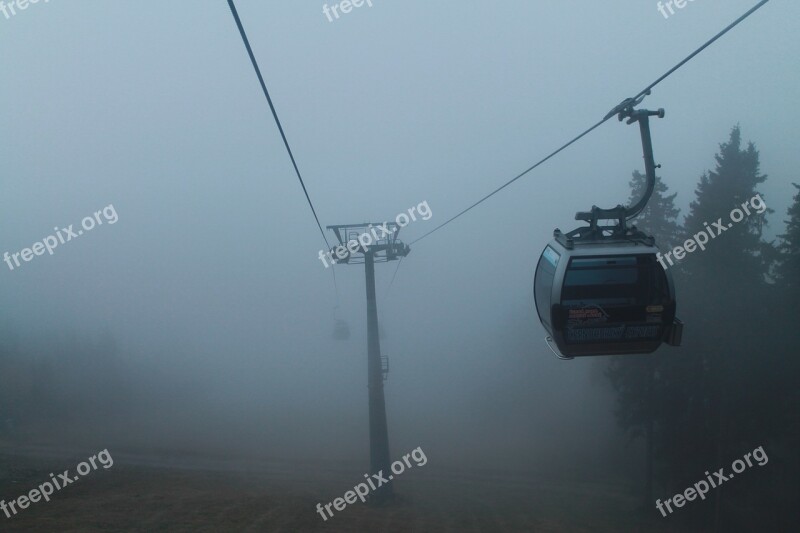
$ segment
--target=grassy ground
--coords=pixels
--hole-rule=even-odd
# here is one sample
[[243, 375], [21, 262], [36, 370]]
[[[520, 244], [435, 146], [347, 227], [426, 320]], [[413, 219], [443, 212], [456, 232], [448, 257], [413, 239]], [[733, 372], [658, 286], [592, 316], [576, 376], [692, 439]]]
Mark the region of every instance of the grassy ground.
[[[100, 468], [55, 493], [49, 502], [40, 501], [8, 518], [0, 511], [0, 531], [199, 531], [294, 532], [317, 531], [418, 532], [539, 531], [545, 532], [634, 531], [687, 531], [659, 515], [645, 516], [636, 511], [640, 499], [630, 487], [604, 482], [561, 482], [535, 477], [437, 469], [432, 463], [410, 469], [396, 480], [397, 499], [386, 507], [372, 508], [357, 502], [325, 521], [315, 512], [317, 502], [324, 504], [344, 494], [363, 478], [361, 469], [341, 467], [337, 470], [313, 466], [258, 462], [246, 463], [186, 456], [114, 454], [114, 465], [107, 470]], [[75, 465], [92, 453], [68, 455], [31, 448], [21, 449], [0, 445], [0, 499], [12, 500], [68, 468], [74, 476]]]

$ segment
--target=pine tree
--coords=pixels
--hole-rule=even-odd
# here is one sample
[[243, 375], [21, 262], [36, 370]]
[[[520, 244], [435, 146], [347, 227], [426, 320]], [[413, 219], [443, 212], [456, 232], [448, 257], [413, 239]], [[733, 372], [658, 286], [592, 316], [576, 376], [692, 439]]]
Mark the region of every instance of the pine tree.
[[782, 242], [778, 248], [781, 255], [776, 270], [780, 286], [789, 293], [796, 297], [800, 286], [800, 185], [793, 183], [797, 191], [794, 197], [794, 203], [788, 210], [789, 220], [786, 221], [786, 233], [780, 236]]
[[788, 208], [785, 233], [780, 235], [779, 254], [775, 270], [775, 296], [769, 301], [776, 302], [770, 313], [770, 327], [765, 338], [765, 351], [775, 356], [770, 360], [764, 362], [775, 366], [776, 379], [771, 382], [775, 393], [766, 398], [771, 406], [771, 411], [777, 415], [773, 421], [774, 430], [770, 436], [777, 444], [773, 446], [774, 454], [780, 461], [785, 475], [780, 478], [769, 480], [772, 493], [765, 491], [770, 497], [762, 498], [767, 501], [765, 506], [778, 516], [785, 514], [785, 509], [794, 510], [800, 497], [800, 486], [796, 483], [800, 475], [800, 456], [796, 453], [800, 446], [800, 361], [797, 355], [797, 350], [800, 343], [800, 331], [797, 326], [800, 316], [797, 302], [800, 297], [800, 185], [793, 184], [797, 192], [793, 197], [794, 203]]
[[[682, 233], [677, 221], [680, 211], [674, 204], [677, 193], [667, 194], [668, 188], [660, 177], [656, 176], [653, 194], [646, 206], [633, 222], [641, 231], [654, 236], [660, 249], [667, 250], [678, 244]], [[646, 176], [638, 171], [634, 171], [630, 182], [631, 192], [629, 206], [635, 203], [644, 195], [646, 188]]]
[[[703, 174], [695, 192], [696, 198], [690, 205], [690, 211], [684, 222], [685, 238], [693, 238], [703, 232], [710, 236], [706, 251], [695, 251], [683, 260], [692, 262], [691, 272], [702, 278], [700, 282], [714, 284], [717, 280], [728, 286], [733, 282], [754, 290], [760, 288], [768, 271], [769, 258], [762, 237], [762, 230], [767, 224], [765, 216], [773, 210], [766, 209], [759, 213], [751, 204], [755, 196], [763, 200], [763, 196], [757, 189], [768, 177], [759, 173], [759, 154], [752, 141], [742, 150], [741, 130], [738, 125], [732, 129], [729, 141], [720, 145], [720, 151], [716, 156], [716, 169]], [[742, 211], [743, 219], [737, 223], [731, 219], [735, 209]], [[751, 214], [744, 214], [744, 203]]]
[[[767, 280], [774, 251], [761, 237], [769, 210], [758, 188], [767, 178], [759, 172], [759, 154], [753, 142], [743, 148], [740, 127], [734, 126], [728, 141], [720, 145], [715, 169], [702, 175], [685, 221], [685, 238], [699, 240], [701, 232], [709, 237], [705, 250], [698, 249], [684, 258], [680, 266], [685, 272], [678, 301], [687, 327], [680, 364], [682, 368], [673, 378], [682, 380], [671, 393], [680, 409], [673, 412], [665, 431], [673, 437], [663, 443], [665, 455], [675, 476], [673, 488], [683, 486], [699, 471], [727, 463], [748, 447], [761, 445], [777, 421], [770, 404], [779, 396], [775, 353], [765, 353], [764, 342], [775, 323], [769, 319], [770, 303], [765, 296], [771, 292]], [[722, 508], [736, 508], [735, 494], [730, 491], [716, 491], [713, 520], [718, 528], [721, 521], [736, 521], [733, 513], [721, 513]], [[711, 511], [708, 507], [697, 506], [698, 512]]]

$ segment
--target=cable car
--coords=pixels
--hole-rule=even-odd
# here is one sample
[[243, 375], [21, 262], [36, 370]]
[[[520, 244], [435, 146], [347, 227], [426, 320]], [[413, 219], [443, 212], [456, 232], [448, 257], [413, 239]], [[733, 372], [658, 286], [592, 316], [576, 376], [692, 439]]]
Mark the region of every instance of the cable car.
[[333, 311], [334, 327], [332, 338], [339, 341], [348, 340], [350, 337], [350, 330], [349, 325], [347, 321], [338, 317], [338, 293], [337, 295], [337, 303], [334, 307]]
[[[567, 233], [555, 230], [553, 239], [545, 248], [538, 262], [534, 278], [534, 299], [539, 319], [549, 335], [545, 340], [555, 355], [563, 360], [581, 356], [652, 353], [663, 343], [680, 346], [683, 325], [676, 317], [676, 297], [672, 275], [659, 264], [655, 239], [626, 224], [643, 210], [652, 193], [655, 183], [655, 167], [649, 130], [649, 116], [664, 117], [664, 111], [634, 110], [635, 101], [626, 101], [611, 112], [640, 124], [647, 177], [647, 187], [642, 199], [630, 208], [619, 206], [612, 209], [601, 209], [594, 206], [590, 212], [577, 213], [575, 218], [590, 224]], [[599, 225], [602, 220], [615, 220], [617, 224], [608, 226]]]
[[335, 319], [333, 338], [336, 340], [348, 340], [350, 337], [350, 331], [348, 323], [342, 319]]
[[557, 230], [554, 240], [546, 246], [537, 266], [534, 282], [535, 303], [540, 320], [549, 334], [548, 344], [554, 341], [563, 358], [594, 355], [652, 353], [664, 342], [679, 346], [681, 325], [675, 318], [676, 308], [675, 290], [671, 274], [662, 267], [656, 259], [658, 251], [651, 238], [638, 239], [630, 238], [617, 241], [576, 243]]

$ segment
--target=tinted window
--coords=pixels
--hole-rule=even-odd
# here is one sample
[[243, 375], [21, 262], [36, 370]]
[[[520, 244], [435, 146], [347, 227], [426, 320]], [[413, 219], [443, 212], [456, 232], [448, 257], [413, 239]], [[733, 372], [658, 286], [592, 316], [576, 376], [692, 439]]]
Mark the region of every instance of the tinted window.
[[635, 284], [639, 277], [637, 261], [635, 257], [625, 257], [623, 258], [609, 258], [573, 259], [566, 274], [565, 286]]
[[608, 305], [645, 305], [665, 302], [668, 297], [665, 276], [662, 269], [651, 255], [637, 255], [635, 256], [614, 256], [594, 258], [575, 258], [571, 261], [567, 271], [562, 292], [562, 304], [567, 305], [585, 303]]
[[537, 267], [534, 284], [535, 295], [537, 310], [541, 321], [549, 330], [551, 326], [550, 321], [550, 311], [552, 288], [556, 267], [560, 259], [559, 254], [548, 245], [544, 251]]

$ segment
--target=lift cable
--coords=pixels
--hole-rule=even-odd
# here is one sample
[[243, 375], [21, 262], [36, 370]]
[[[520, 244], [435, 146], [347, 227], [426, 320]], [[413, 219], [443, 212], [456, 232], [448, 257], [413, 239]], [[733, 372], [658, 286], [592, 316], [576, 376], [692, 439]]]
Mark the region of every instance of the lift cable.
[[[331, 247], [320, 222], [299, 169], [276, 111], [259, 67], [240, 19], [233, 0], [227, 0], [232, 14], [238, 27], [240, 33], [261, 86], [268, 103], [276, 124], [278, 128], [289, 156], [315, 220], [328, 249], [332, 248]], [[334, 284], [335, 282], [335, 273], [334, 275]]]
[[[247, 37], [233, 0], [228, 0], [228, 4], [236, 23], [262, 89], [282, 138], [285, 146], [308, 203], [327, 248], [326, 249], [330, 250], [331, 246], [326, 236], [319, 219], [293, 154], [264, 80], [262, 74]], [[339, 294], [337, 280], [333, 264], [331, 268], [335, 292], [336, 307], [339, 305]]]
[[761, 0], [760, 2], [720, 32], [683, 60], [638, 94], [634, 99], [637, 99], [650, 93], [653, 88], [708, 47], [746, 19], [755, 12], [766, 4], [770, 0]]
[[392, 277], [390, 282], [385, 292], [384, 293], [384, 300], [386, 300], [392, 287], [398, 272], [403, 260], [406, 257], [401, 257], [397, 264], [397, 266]]
[[468, 207], [425, 234], [409, 243], [409, 246], [421, 240], [435, 232], [461, 216], [485, 201], [527, 174], [556, 155], [570, 146], [606, 122], [609, 118], [606, 118], [593, 125], [588, 129], [535, 164], [522, 172], [507, 182]]
[[553, 157], [596, 129], [624, 109], [641, 101], [645, 96], [649, 95], [652, 89], [661, 82], [743, 21], [766, 4], [770, 0], [761, 0], [760, 2], [676, 65], [639, 93], [633, 98], [628, 98], [609, 112], [604, 118], [565, 144], [507, 182], [457, 214], [415, 240], [410, 242], [410, 245], [420, 241], [466, 213], [541, 165]]

